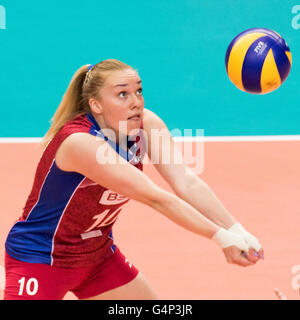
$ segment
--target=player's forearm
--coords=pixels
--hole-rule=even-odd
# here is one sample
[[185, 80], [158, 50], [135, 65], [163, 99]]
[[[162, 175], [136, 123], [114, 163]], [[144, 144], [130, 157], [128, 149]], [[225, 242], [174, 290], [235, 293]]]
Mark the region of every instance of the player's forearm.
[[237, 222], [235, 219], [228, 211], [206, 183], [196, 176], [194, 177], [185, 177], [190, 180], [185, 184], [181, 184], [181, 187], [179, 188], [174, 187], [174, 192], [182, 199], [199, 211], [209, 219], [219, 226], [227, 229]]
[[219, 227], [212, 222], [190, 205], [175, 195], [165, 191], [160, 191], [155, 198], [155, 201], [152, 201], [151, 206], [154, 209], [158, 211], [177, 224], [192, 232], [203, 236], [211, 239], [214, 234], [219, 230]]
[[[148, 204], [153, 208], [163, 214], [172, 221], [190, 231], [208, 238], [214, 241], [223, 249], [230, 247], [237, 247], [240, 251], [248, 252], [250, 245], [240, 234], [236, 234], [218, 226], [199, 212], [189, 204], [180, 198], [173, 194], [158, 188], [153, 190], [152, 199]], [[243, 261], [243, 265], [249, 265], [250, 262]]]

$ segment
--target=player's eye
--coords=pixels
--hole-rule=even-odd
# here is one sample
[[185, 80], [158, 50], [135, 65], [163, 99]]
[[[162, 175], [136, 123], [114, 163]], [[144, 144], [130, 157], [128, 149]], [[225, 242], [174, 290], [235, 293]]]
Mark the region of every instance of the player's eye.
[[123, 91], [118, 94], [121, 98], [124, 98], [126, 95], [126, 91]]
[[142, 88], [139, 88], [137, 91], [138, 96], [139, 95], [142, 95]]

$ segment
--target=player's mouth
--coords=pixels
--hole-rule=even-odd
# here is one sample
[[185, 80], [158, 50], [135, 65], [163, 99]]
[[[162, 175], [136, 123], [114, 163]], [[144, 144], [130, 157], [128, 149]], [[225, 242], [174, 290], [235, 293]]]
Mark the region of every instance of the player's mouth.
[[139, 121], [141, 120], [141, 114], [137, 113], [139, 114], [132, 115], [132, 116], [128, 118], [128, 120]]

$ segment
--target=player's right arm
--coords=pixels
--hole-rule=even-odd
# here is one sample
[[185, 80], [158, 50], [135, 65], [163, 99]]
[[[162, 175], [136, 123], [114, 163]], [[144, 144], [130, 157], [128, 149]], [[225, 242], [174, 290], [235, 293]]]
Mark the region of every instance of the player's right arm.
[[[120, 156], [103, 140], [86, 133], [75, 133], [66, 138], [59, 148], [56, 154], [56, 163], [59, 168], [65, 171], [78, 172], [99, 184], [118, 193], [147, 205], [158, 211], [177, 224], [192, 232], [210, 239], [214, 238], [222, 247], [225, 240], [227, 247], [232, 246], [243, 247], [245, 244], [241, 237], [234, 235], [218, 226], [208, 219], [189, 204], [175, 195], [160, 188], [141, 171], [129, 163]], [[240, 255], [230, 257], [230, 262], [245, 266], [252, 264], [244, 257]], [[246, 247], [239, 249], [247, 251]]]

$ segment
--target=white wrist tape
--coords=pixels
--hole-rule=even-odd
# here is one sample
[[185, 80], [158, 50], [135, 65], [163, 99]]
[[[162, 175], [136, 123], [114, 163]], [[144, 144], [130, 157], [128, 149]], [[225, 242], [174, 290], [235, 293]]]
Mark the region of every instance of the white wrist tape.
[[236, 234], [242, 236], [249, 246], [249, 247], [255, 249], [253, 250], [259, 251], [261, 248], [261, 246], [259, 242], [254, 236], [244, 229], [244, 228], [241, 224], [237, 223], [236, 223], [228, 229], [228, 231]]
[[249, 248], [246, 242], [241, 236], [224, 229], [225, 228], [220, 228], [214, 235], [212, 238], [221, 248], [226, 248], [231, 246], [235, 246], [239, 248], [240, 250], [244, 251], [248, 251]]

